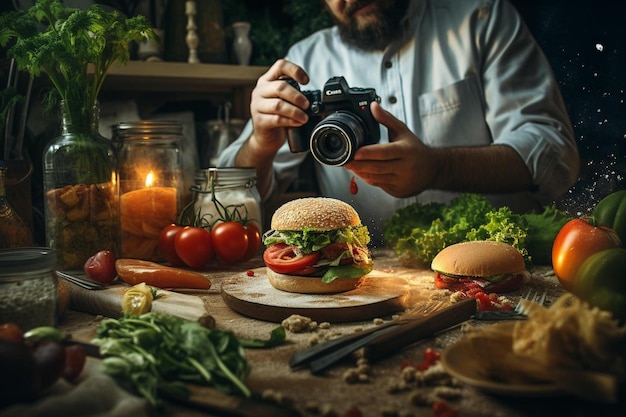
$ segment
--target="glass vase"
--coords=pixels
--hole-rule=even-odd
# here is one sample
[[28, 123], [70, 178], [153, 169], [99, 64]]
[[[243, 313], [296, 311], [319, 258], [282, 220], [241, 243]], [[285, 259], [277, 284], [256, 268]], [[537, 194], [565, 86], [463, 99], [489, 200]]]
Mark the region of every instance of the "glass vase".
[[118, 212], [119, 184], [115, 151], [110, 140], [100, 135], [98, 130], [99, 114], [98, 104], [89, 109], [83, 103], [61, 102], [61, 134], [48, 144], [43, 155], [44, 204], [46, 221], [46, 244], [57, 251], [58, 259], [58, 269], [65, 270], [82, 269], [87, 259], [99, 251], [109, 250], [118, 255], [119, 233], [119, 216]]

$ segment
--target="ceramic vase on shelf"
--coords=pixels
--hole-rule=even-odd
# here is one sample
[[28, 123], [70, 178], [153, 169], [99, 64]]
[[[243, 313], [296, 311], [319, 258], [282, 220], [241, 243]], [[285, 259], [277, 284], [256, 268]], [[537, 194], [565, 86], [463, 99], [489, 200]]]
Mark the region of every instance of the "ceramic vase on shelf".
[[83, 100], [74, 103], [65, 101], [61, 103], [61, 134], [50, 142], [45, 149], [43, 157], [44, 203], [46, 223], [46, 244], [57, 251], [59, 269], [63, 270], [82, 269], [87, 259], [101, 250], [110, 250], [117, 255], [119, 239], [119, 217], [118, 213], [119, 183], [115, 150], [109, 140], [99, 134], [98, 128], [99, 118], [99, 107], [85, 108]]
[[249, 37], [250, 27], [250, 22], [236, 22], [232, 24], [234, 32], [233, 50], [236, 60], [239, 65], [249, 65], [252, 49], [252, 44]]

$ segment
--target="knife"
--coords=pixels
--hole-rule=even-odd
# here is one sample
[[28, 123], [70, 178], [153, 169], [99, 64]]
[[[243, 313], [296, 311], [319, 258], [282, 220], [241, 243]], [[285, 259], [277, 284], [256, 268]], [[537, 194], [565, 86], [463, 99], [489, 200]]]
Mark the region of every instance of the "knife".
[[476, 313], [477, 306], [476, 300], [469, 298], [453, 304], [446, 308], [424, 317], [407, 323], [395, 328], [391, 331], [384, 334], [364, 346], [364, 356], [370, 360], [378, 360], [388, 356], [402, 349], [407, 346], [472, 318]]
[[84, 351], [87, 356], [100, 359], [104, 358], [100, 353], [99, 346], [91, 343], [80, 341], [67, 337], [60, 342], [64, 346], [75, 346], [77, 345], [82, 347]]
[[321, 355], [317, 355], [309, 362], [309, 368], [313, 374], [319, 373], [336, 363], [358, 349], [364, 348], [367, 359], [380, 359], [424, 338], [431, 336], [438, 332], [470, 319], [476, 313], [476, 301], [472, 299], [467, 299], [424, 316], [401, 322], [364, 334], [359, 338], [346, 344], [342, 344], [335, 349]]

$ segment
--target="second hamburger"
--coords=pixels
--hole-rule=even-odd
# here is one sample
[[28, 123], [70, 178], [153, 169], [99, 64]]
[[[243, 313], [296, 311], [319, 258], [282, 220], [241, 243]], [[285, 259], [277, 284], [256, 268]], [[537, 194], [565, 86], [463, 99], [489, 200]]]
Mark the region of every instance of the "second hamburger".
[[503, 242], [489, 241], [468, 241], [447, 246], [436, 255], [431, 264], [431, 269], [436, 272], [435, 279], [435, 286], [440, 289], [449, 289], [453, 291], [460, 291], [469, 295], [478, 292], [502, 294], [513, 291], [519, 288], [530, 279], [530, 274], [526, 269], [524, 258], [516, 248]]
[[271, 230], [265, 233], [263, 242], [267, 246], [263, 255], [270, 283], [276, 288], [286, 291], [300, 293], [336, 293], [350, 290], [358, 286], [361, 278], [372, 271], [373, 265], [367, 245], [371, 241], [367, 227], [361, 224], [360, 216], [349, 204], [335, 199], [319, 197], [297, 199], [286, 203], [273, 214], [271, 222]]

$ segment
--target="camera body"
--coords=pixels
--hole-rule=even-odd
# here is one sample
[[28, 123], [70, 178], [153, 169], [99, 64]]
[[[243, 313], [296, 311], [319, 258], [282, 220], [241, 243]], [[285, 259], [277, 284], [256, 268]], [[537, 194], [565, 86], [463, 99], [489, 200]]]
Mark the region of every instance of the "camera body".
[[[370, 110], [370, 103], [374, 101], [381, 102], [373, 88], [367, 88], [349, 87], [344, 77], [337, 76], [329, 79], [325, 84], [323, 90], [302, 91], [309, 101], [310, 105], [306, 110], [309, 119], [307, 123], [297, 128], [288, 129], [288, 141], [291, 152], [296, 153], [310, 150], [313, 156], [319, 163], [331, 166], [342, 166], [353, 158], [354, 154], [361, 146], [376, 143], [380, 140], [380, 129]], [[288, 78], [287, 82], [299, 89], [298, 83]]]

